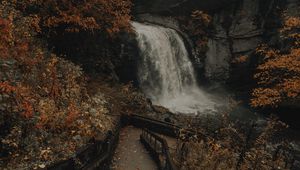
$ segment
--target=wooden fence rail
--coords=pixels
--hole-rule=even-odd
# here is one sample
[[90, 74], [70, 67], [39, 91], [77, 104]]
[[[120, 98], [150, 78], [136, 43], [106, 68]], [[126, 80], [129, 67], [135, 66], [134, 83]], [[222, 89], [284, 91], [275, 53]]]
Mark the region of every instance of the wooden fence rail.
[[165, 139], [164, 139], [150, 131], [146, 129], [143, 129], [140, 138], [141, 141], [150, 152], [150, 153], [153, 158], [157, 163], [159, 168], [162, 170], [177, 170], [177, 168], [174, 163], [170, 154], [168, 145]]

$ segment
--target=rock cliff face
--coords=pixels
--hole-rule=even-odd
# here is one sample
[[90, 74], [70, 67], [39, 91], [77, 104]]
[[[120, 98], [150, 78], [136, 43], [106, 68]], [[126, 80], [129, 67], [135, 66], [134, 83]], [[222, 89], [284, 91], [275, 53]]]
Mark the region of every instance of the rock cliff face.
[[[174, 19], [170, 23], [170, 18], [175, 18], [176, 16], [189, 15], [195, 9], [203, 10], [209, 13], [213, 18], [213, 28], [209, 37], [208, 48], [203, 64], [202, 62], [204, 72], [197, 74], [202, 74], [208, 79], [212, 81], [222, 82], [226, 82], [237, 87], [243, 84], [251, 84], [251, 76], [257, 62], [257, 60], [253, 54], [254, 51], [259, 44], [275, 40], [277, 35], [276, 31], [280, 25], [280, 23], [278, 7], [287, 9], [290, 14], [298, 13], [296, 8], [300, 5], [298, 0], [208, 0], [197, 1], [195, 0], [155, 0], [151, 1], [145, 0], [136, 0], [134, 11], [137, 20], [146, 21], [159, 24], [176, 29], [179, 29]], [[232, 64], [233, 59], [240, 56], [248, 56], [247, 61], [241, 64]]]
[[213, 18], [214, 32], [208, 43], [209, 50], [207, 51], [205, 63], [205, 75], [213, 80], [226, 80], [230, 78], [231, 62], [234, 57], [240, 55], [246, 55], [252, 53], [258, 44], [262, 42], [264, 31], [261, 22], [258, 21], [259, 18], [264, 19], [260, 10], [260, 5], [259, 0], [244, 0], [240, 2], [233, 4], [229, 8], [221, 10], [213, 14]]
[[[251, 85], [253, 83], [252, 78], [253, 72], [259, 60], [254, 54], [255, 49], [259, 44], [266, 43], [272, 43], [276, 41], [278, 37], [277, 30], [281, 24], [281, 18], [280, 13], [284, 10], [291, 15], [297, 15], [297, 7], [299, 10], [300, 1], [296, 0], [283, 0], [279, 1], [273, 0], [240, 0], [240, 1], [232, 4], [226, 8], [213, 13], [213, 19], [214, 31], [209, 41], [208, 45], [209, 49], [206, 54], [205, 67], [205, 76], [212, 80], [224, 80], [231, 85], [234, 85], [235, 88], [247, 85]], [[233, 60], [240, 56], [248, 56], [246, 62], [238, 64], [231, 63]]]

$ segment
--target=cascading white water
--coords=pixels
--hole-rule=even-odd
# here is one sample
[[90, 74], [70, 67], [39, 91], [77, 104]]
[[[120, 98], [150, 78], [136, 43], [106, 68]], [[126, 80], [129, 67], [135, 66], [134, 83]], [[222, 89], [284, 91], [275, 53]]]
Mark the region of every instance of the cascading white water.
[[160, 26], [144, 24], [133, 22], [132, 24], [136, 32], [141, 55], [141, 59], [138, 66], [138, 73], [140, 86], [144, 93], [150, 98], [151, 98], [154, 104], [165, 106], [174, 112], [183, 113], [197, 113], [214, 109], [214, 104], [207, 96], [197, 85], [194, 70], [183, 41], [179, 34], [174, 30]]

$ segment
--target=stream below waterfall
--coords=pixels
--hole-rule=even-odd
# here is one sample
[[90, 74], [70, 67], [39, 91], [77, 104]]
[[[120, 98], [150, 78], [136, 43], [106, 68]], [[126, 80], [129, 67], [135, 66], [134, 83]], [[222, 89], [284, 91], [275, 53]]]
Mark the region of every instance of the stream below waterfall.
[[140, 87], [147, 97], [149, 97], [155, 105], [160, 105], [165, 107], [176, 113], [185, 113], [189, 114], [208, 113], [215, 112], [216, 102], [213, 101], [211, 96], [198, 87], [196, 77], [192, 63], [189, 58], [189, 54], [181, 37], [175, 30], [156, 25], [137, 23], [139, 22], [131, 22], [137, 35], [136, 37], [140, 51], [140, 57], [138, 65], [138, 78]]

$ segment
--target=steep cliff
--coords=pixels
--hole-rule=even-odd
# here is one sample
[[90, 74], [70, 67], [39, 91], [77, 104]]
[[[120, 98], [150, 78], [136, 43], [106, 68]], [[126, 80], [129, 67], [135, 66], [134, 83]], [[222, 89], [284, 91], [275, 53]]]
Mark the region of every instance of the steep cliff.
[[[208, 1], [182, 0], [166, 0], [168, 1], [156, 0], [152, 1], [136, 0], [134, 9], [135, 19], [142, 21], [146, 21], [173, 28], [183, 32], [178, 26], [175, 19], [179, 16], [189, 16], [193, 10], [201, 10], [205, 11], [211, 15], [213, 28], [209, 34], [208, 48], [205, 56], [200, 56], [204, 60], [199, 67], [205, 67], [197, 74], [202, 74], [208, 79], [212, 81], [222, 82], [226, 82], [232, 86], [238, 87], [243, 84], [252, 84], [252, 74], [257, 63], [257, 59], [253, 53], [257, 46], [262, 43], [271, 43], [276, 40], [277, 30], [281, 26], [280, 13], [286, 9], [288, 13], [293, 14], [297, 13], [300, 1], [296, 0], [237, 0], [223, 1], [212, 0]], [[241, 56], [247, 56], [246, 61], [242, 63], [232, 63], [232, 61]]]
[[[280, 39], [278, 29], [282, 27], [283, 12], [291, 16], [295, 15], [299, 16], [300, 0], [232, 0], [228, 1], [206, 0], [201, 1], [191, 0], [155, 0], [150, 2], [145, 0], [136, 0], [135, 6], [133, 11], [135, 20], [152, 23], [175, 29], [186, 39], [187, 46], [189, 46], [192, 60], [201, 83], [209, 82], [209, 84], [217, 84], [221, 83], [236, 94], [245, 101], [249, 100], [252, 89], [258, 86], [253, 78], [257, 67], [261, 62], [262, 59], [256, 55], [255, 51], [260, 44], [278, 45], [282, 43]], [[195, 46], [191, 41], [194, 37], [181, 27], [179, 18], [183, 16], [189, 18], [193, 10], [202, 10], [209, 14], [212, 18], [211, 25], [207, 34], [208, 41], [204, 53], [196, 53]], [[292, 117], [287, 119], [292, 120], [299, 111], [299, 104], [289, 102], [289, 105], [285, 104], [281, 105], [279, 109], [267, 112], [275, 112], [290, 113], [282, 117]], [[242, 56], [243, 62], [238, 61]]]

